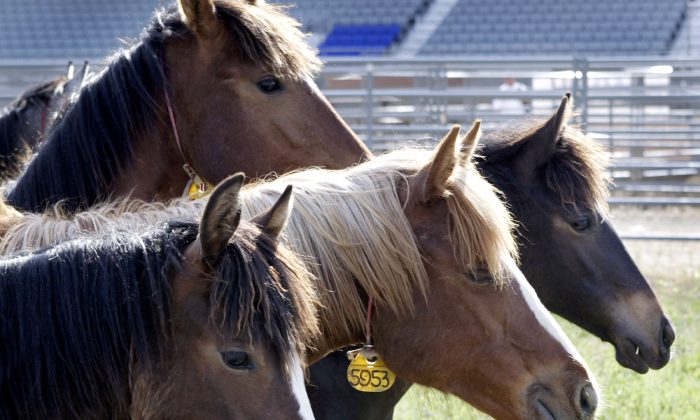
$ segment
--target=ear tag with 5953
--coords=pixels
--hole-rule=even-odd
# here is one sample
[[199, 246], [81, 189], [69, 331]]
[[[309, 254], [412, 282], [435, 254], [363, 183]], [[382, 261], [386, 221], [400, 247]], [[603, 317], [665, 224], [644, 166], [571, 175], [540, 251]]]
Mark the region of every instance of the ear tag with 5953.
[[366, 345], [359, 349], [348, 351], [347, 356], [350, 361], [347, 371], [347, 379], [352, 387], [357, 390], [363, 392], [382, 392], [391, 388], [395, 381], [395, 374], [387, 367], [382, 359], [371, 345]]

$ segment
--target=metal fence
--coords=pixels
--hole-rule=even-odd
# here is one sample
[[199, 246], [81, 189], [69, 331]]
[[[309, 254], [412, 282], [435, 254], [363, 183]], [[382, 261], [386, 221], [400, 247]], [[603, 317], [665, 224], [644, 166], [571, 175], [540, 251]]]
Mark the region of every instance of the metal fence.
[[[573, 57], [511, 58], [481, 57], [400, 59], [383, 57], [379, 58], [331, 58], [317, 79], [320, 87], [343, 117], [373, 150], [390, 150], [407, 141], [429, 142], [444, 133], [448, 123], [469, 124], [474, 118], [481, 118], [487, 131], [512, 118], [522, 118], [523, 114], [545, 116], [553, 111], [566, 91], [573, 92], [577, 113], [576, 120], [591, 137], [607, 146], [614, 158], [613, 174], [617, 185], [614, 198], [616, 204], [666, 205], [671, 204], [700, 205], [700, 59], [688, 57], [596, 58]], [[0, 62], [0, 99], [6, 102], [26, 86], [65, 71], [65, 62]], [[527, 87], [525, 91], [503, 91], [500, 86], [506, 78], [513, 78]], [[499, 106], [504, 102], [522, 104], [517, 108]]]

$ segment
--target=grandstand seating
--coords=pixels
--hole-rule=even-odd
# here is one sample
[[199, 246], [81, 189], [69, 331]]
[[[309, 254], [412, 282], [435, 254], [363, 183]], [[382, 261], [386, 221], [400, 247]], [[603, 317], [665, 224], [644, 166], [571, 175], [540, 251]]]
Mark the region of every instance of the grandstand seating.
[[[668, 53], [686, 13], [686, 0], [458, 0], [454, 7], [418, 52], [423, 55], [651, 55]], [[170, 4], [175, 0], [3, 0], [0, 4], [0, 59], [100, 59], [123, 44], [118, 40], [137, 37], [156, 7], [162, 4]], [[320, 45], [321, 53], [328, 55], [352, 55], [385, 54], [402, 41], [418, 19], [436, 0], [267, 0], [283, 4], [294, 3], [289, 12], [302, 21], [305, 30], [315, 33], [318, 39], [325, 39]]]
[[648, 55], [667, 53], [684, 17], [686, 0], [520, 0], [516, 2], [509, 0], [459, 0], [449, 15], [421, 49], [420, 55], [460, 54], [483, 55]]
[[402, 28], [400, 24], [389, 24], [387, 25], [336, 25], [324, 41], [319, 47], [321, 55], [376, 55], [384, 53], [388, 47], [392, 45], [397, 39], [401, 32]]
[[155, 8], [160, 4], [160, 0], [80, 0], [58, 1], [34, 0], [3, 0], [0, 4], [0, 59], [99, 59], [122, 46], [120, 39], [136, 37], [147, 23]]
[[[297, 0], [295, 6], [291, 8], [291, 13], [303, 23], [305, 30], [321, 34], [328, 34], [319, 47], [321, 55], [373, 55], [385, 53], [391, 45], [398, 41], [403, 33], [409, 29], [418, 15], [422, 13], [432, 0], [390, 0], [386, 1], [370, 0]], [[289, 0], [274, 0], [278, 3], [289, 3]]]
[[290, 10], [291, 14], [303, 22], [304, 26], [307, 31], [325, 34], [331, 32], [335, 25], [382, 25], [397, 24], [404, 28], [411, 24], [411, 20], [418, 14], [420, 14], [432, 0], [299, 0], [267, 0], [274, 3], [289, 4], [295, 4]]

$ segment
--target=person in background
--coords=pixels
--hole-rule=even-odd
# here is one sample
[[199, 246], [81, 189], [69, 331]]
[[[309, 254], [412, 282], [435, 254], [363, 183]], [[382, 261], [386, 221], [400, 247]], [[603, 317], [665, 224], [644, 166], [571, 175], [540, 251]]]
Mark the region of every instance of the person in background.
[[[499, 111], [504, 114], [522, 115], [526, 113], [526, 108], [525, 104], [522, 100], [514, 98], [498, 98], [493, 100], [492, 106], [495, 111]], [[504, 92], [520, 92], [529, 90], [525, 84], [519, 82], [513, 78], [507, 78], [499, 87], [499, 91]]]

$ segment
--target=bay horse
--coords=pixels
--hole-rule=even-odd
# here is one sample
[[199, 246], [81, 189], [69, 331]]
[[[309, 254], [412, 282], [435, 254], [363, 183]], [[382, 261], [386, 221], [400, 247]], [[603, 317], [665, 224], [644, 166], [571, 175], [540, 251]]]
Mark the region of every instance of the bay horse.
[[23, 92], [4, 109], [0, 116], [0, 179], [5, 180], [11, 179], [17, 176], [24, 165], [26, 158], [38, 148], [40, 142], [47, 133], [50, 126], [55, 117], [73, 93], [77, 92], [82, 84], [87, 72], [87, 61], [78, 75], [74, 73], [74, 67], [71, 61], [68, 67], [67, 74], [31, 87]]
[[9, 204], [24, 210], [41, 211], [61, 200], [72, 210], [87, 208], [107, 198], [126, 195], [145, 200], [179, 197], [190, 177], [182, 168], [185, 163], [203, 179], [214, 184], [237, 170], [255, 176], [315, 165], [331, 168], [347, 167], [372, 155], [332, 108], [313, 81], [312, 76], [320, 63], [314, 52], [305, 42], [297, 21], [286, 15], [280, 6], [252, 0], [178, 0], [178, 7], [158, 11], [139, 42], [116, 53], [105, 70], [83, 88], [79, 97], [56, 124], [49, 137], [8, 196]]
[[[609, 180], [606, 174], [608, 159], [603, 149], [579, 130], [567, 123], [573, 108], [571, 96], [567, 94], [563, 97], [558, 110], [546, 119], [525, 119], [486, 134], [478, 150], [477, 167], [481, 174], [502, 192], [519, 226], [518, 231], [521, 255], [520, 266], [546, 307], [615, 346], [617, 359], [620, 364], [641, 373], [661, 368], [668, 363], [675, 332], [649, 284], [637, 268], [609, 220], [607, 204]], [[329, 419], [342, 411], [347, 419], [391, 419], [395, 406], [410, 387], [410, 383], [398, 377], [393, 388], [381, 394], [361, 393], [335, 380], [347, 368], [348, 362], [344, 352], [335, 352], [311, 367], [311, 382], [318, 386], [309, 386], [308, 390], [316, 418]]]
[[199, 222], [171, 220], [152, 227], [129, 230], [124, 225], [108, 234], [87, 236], [0, 261], [0, 418], [313, 418], [304, 388], [302, 369], [306, 338], [317, 334], [316, 297], [307, 273], [295, 255], [277, 240], [289, 212], [291, 194], [288, 189], [275, 206], [258, 216], [255, 224], [240, 220], [240, 189], [244, 178], [240, 174], [224, 181], [213, 193]]
[[[269, 207], [289, 180], [296, 183], [295, 209], [282, 240], [303, 257], [307, 268], [315, 274], [321, 303], [321, 331], [311, 343], [310, 362], [316, 361], [330, 350], [365, 339], [365, 317], [370, 296], [375, 310], [371, 319], [372, 340], [388, 364], [398, 375], [454, 394], [496, 417], [537, 417], [550, 412], [560, 416], [592, 418], [598, 402], [595, 381], [571, 343], [541, 304], [513, 261], [514, 246], [509, 215], [491, 186], [476, 172], [470, 160], [479, 131], [472, 129], [457, 153], [456, 146], [459, 129], [455, 127], [432, 155], [430, 151], [410, 149], [393, 153], [344, 171], [310, 170], [282, 177], [274, 182], [247, 186], [242, 193], [244, 215], [253, 215]], [[73, 229], [92, 229], [105, 223], [111, 214], [106, 205], [99, 217], [73, 219]], [[201, 212], [202, 202], [178, 200], [169, 213], [175, 215]], [[153, 215], [162, 217], [161, 204], [147, 204], [127, 218], [142, 218], [151, 224]], [[36, 233], [7, 232], [6, 236], [34, 237]], [[338, 382], [344, 381], [344, 375], [334, 378]]]

